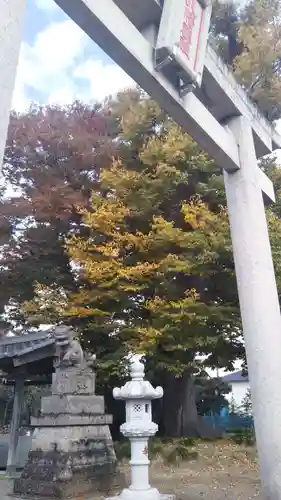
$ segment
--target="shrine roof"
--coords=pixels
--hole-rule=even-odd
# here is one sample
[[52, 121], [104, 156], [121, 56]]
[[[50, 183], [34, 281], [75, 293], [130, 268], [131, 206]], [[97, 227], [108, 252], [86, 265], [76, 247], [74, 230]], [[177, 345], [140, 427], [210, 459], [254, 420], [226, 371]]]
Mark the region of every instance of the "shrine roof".
[[40, 373], [49, 373], [52, 368], [52, 361], [54, 353], [54, 347], [55, 341], [53, 335], [48, 331], [40, 332], [25, 334], [21, 336], [5, 337], [0, 340], [0, 370], [6, 373], [22, 372], [35, 374]]

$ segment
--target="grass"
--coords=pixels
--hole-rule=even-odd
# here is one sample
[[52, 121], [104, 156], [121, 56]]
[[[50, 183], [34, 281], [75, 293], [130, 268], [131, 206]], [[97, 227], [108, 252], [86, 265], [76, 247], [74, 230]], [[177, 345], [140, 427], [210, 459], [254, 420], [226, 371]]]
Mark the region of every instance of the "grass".
[[[162, 459], [163, 463], [172, 464], [176, 464], [182, 461], [195, 460], [198, 455], [196, 448], [196, 441], [190, 438], [168, 439], [153, 438], [149, 440], [148, 455], [150, 460]], [[122, 440], [115, 443], [115, 449], [118, 461], [122, 461], [130, 459], [130, 453], [131, 453], [129, 440]]]
[[[149, 440], [148, 451], [149, 459], [153, 461], [161, 459], [163, 463], [172, 464], [180, 463], [183, 461], [196, 460], [200, 453], [202, 446], [207, 445], [218, 444], [222, 442], [226, 443], [230, 443], [234, 442], [237, 445], [249, 447], [255, 446], [255, 437], [253, 429], [237, 429], [237, 431], [231, 433], [223, 440], [204, 440], [185, 437], [174, 439], [156, 437]], [[130, 460], [131, 454], [130, 441], [127, 439], [115, 442], [115, 449], [118, 461]]]

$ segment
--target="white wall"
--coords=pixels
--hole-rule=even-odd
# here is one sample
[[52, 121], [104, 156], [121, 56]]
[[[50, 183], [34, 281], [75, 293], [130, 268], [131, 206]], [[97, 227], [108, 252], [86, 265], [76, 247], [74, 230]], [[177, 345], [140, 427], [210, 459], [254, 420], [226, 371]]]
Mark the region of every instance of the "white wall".
[[225, 395], [226, 398], [230, 403], [232, 399], [233, 399], [236, 405], [239, 406], [241, 405], [242, 401], [246, 395], [247, 391], [250, 389], [250, 385], [248, 381], [244, 381], [246, 382], [236, 382], [229, 384], [231, 387], [231, 391], [229, 394]]

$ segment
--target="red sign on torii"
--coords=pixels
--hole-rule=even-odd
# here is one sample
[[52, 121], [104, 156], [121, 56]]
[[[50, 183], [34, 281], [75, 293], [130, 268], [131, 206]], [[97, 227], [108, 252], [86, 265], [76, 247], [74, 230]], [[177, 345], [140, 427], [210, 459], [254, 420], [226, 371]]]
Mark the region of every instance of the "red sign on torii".
[[210, 20], [212, 7], [210, 2], [206, 0], [186, 0], [176, 3], [171, 0], [165, 0], [158, 35], [156, 46], [156, 63], [162, 70], [164, 66], [172, 66], [180, 71], [183, 82], [187, 86], [191, 84], [200, 87], [202, 79]]
[[[180, 50], [189, 58], [190, 49], [191, 49], [192, 38], [192, 34], [194, 27], [196, 18], [195, 7], [195, 0], [185, 0], [184, 21], [183, 19], [182, 27], [180, 35], [180, 39], [179, 46]], [[203, 11], [202, 9], [201, 19], [203, 19]], [[197, 47], [199, 45], [197, 42]]]

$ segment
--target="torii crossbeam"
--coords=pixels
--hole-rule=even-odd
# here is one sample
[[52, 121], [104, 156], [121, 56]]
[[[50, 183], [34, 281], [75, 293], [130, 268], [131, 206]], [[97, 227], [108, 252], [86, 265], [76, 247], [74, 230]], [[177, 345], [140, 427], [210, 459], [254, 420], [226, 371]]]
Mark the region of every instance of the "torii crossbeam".
[[[281, 322], [280, 310], [270, 246], [263, 199], [274, 201], [274, 190], [271, 182], [258, 167], [257, 159], [281, 147], [281, 137], [250, 101], [227, 68], [215, 53], [209, 44], [206, 48], [207, 32], [211, 6], [209, 0], [56, 0], [57, 4], [118, 64], [179, 124], [183, 127], [224, 170], [225, 183], [241, 312], [251, 386], [252, 398], [264, 496], [267, 500], [281, 500]], [[0, 0], [0, 90], [1, 94], [0, 115], [0, 162], [2, 159], [20, 42], [20, 25], [23, 19], [25, 0]], [[192, 53], [195, 44], [199, 46], [198, 59], [202, 68], [191, 68], [190, 61], [195, 55], [187, 57], [187, 43]], [[178, 37], [173, 47], [165, 41], [174, 37]]]

